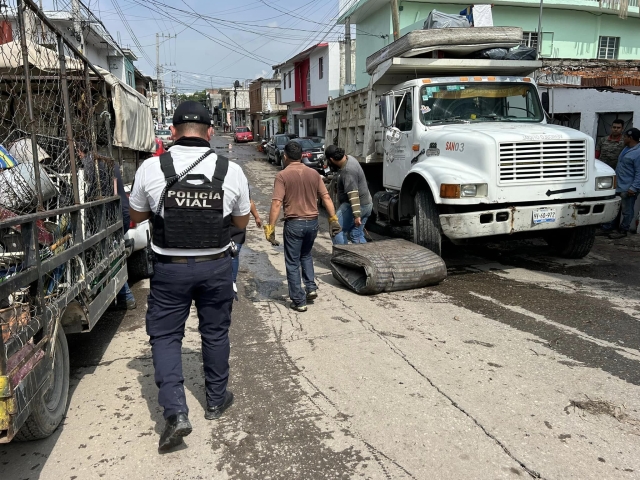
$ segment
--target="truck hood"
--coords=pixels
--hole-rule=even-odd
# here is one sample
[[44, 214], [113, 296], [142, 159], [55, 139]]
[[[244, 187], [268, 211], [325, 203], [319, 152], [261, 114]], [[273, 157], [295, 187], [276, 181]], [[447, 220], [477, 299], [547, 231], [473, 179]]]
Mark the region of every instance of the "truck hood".
[[471, 124], [453, 124], [429, 127], [428, 131], [432, 132], [441, 131], [444, 133], [454, 132], [458, 133], [467, 132], [471, 135], [484, 135], [492, 138], [499, 142], [537, 141], [554, 140], [581, 140], [590, 138], [585, 134], [575, 129], [566, 127], [544, 123], [506, 122], [480, 122]]

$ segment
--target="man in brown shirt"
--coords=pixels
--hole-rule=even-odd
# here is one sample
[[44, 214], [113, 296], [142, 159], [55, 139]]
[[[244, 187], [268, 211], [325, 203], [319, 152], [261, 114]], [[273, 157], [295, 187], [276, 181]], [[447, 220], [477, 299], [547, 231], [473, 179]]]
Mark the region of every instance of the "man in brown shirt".
[[[299, 312], [307, 312], [307, 302], [317, 298], [317, 289], [311, 252], [318, 230], [318, 212], [317, 201], [320, 197], [329, 215], [330, 234], [334, 238], [341, 230], [334, 207], [321, 176], [314, 170], [301, 163], [302, 151], [300, 144], [292, 141], [284, 147], [284, 161], [285, 169], [278, 173], [275, 180], [269, 222], [264, 228], [266, 239], [276, 246], [280, 245], [275, 238], [275, 225], [283, 205], [285, 217], [284, 236], [284, 245], [285, 261], [291, 308]], [[301, 285], [301, 272], [305, 287], [304, 291]]]

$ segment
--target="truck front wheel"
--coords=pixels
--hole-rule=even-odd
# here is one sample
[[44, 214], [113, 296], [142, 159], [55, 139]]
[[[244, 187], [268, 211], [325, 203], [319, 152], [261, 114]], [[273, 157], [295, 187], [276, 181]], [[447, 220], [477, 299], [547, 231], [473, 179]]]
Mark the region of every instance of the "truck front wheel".
[[422, 246], [441, 256], [441, 229], [438, 210], [436, 205], [430, 193], [425, 190], [419, 190], [416, 194], [414, 198], [415, 215], [413, 221], [413, 232], [414, 243]]
[[69, 388], [70, 364], [67, 340], [63, 328], [59, 325], [54, 348], [55, 354], [51, 373], [54, 377], [50, 379], [50, 387], [32, 400], [31, 414], [16, 435], [15, 439], [19, 441], [28, 441], [46, 438], [54, 432], [63, 419], [66, 410]]
[[594, 244], [596, 227], [594, 226], [582, 226], [569, 229], [557, 230], [548, 233], [545, 239], [549, 246], [559, 255], [566, 258], [575, 259], [579, 259], [585, 257], [590, 251]]

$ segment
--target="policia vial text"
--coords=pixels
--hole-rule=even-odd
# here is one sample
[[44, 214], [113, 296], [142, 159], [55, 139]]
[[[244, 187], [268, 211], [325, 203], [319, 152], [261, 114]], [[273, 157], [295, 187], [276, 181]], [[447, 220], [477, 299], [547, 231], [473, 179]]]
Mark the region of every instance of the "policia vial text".
[[173, 191], [169, 191], [167, 198], [177, 197], [173, 199], [180, 208], [180, 206], [191, 207], [212, 208], [214, 204], [206, 202], [209, 200], [221, 200], [221, 197], [219, 193], [211, 192], [195, 192]]

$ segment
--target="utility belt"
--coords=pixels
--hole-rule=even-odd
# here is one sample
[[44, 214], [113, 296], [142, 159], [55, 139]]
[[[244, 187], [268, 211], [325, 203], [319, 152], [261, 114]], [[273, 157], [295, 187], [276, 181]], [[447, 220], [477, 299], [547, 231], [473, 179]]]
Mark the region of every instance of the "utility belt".
[[[161, 248], [197, 249], [220, 248], [230, 243], [230, 234], [231, 216], [224, 216], [224, 194], [223, 185], [229, 162], [226, 157], [218, 156], [214, 175], [210, 181], [204, 174], [189, 174], [190, 171], [212, 153], [211, 148], [180, 174], [176, 174], [170, 151], [160, 156], [160, 165], [165, 176], [166, 184], [153, 219], [153, 244]], [[199, 184], [192, 184], [194, 180], [202, 182]]]

